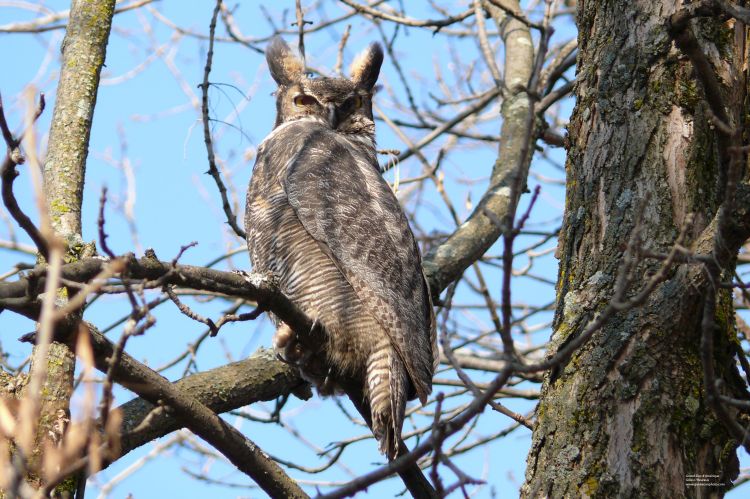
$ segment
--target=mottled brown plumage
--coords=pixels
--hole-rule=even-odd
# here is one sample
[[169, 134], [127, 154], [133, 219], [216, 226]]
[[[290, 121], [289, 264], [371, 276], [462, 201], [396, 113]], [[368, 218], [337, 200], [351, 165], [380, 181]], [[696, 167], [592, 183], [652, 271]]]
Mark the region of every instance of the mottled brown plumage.
[[279, 37], [273, 40], [266, 51], [270, 72], [278, 84], [276, 126], [259, 148], [248, 193], [245, 223], [251, 257], [255, 271], [270, 271], [277, 275], [283, 291], [324, 328], [326, 341], [318, 351], [301, 350], [290, 330], [282, 324], [274, 337], [275, 346], [287, 360], [299, 363], [302, 373], [324, 392], [346, 382], [361, 386], [372, 415], [373, 430], [382, 451], [391, 457], [396, 456], [406, 401], [416, 396], [424, 403], [431, 390], [431, 382], [437, 360], [434, 316], [416, 242], [396, 197], [380, 175], [376, 156], [371, 101], [383, 56], [381, 47], [374, 43], [357, 58], [351, 70], [352, 78], [309, 78], [304, 75], [301, 62]]

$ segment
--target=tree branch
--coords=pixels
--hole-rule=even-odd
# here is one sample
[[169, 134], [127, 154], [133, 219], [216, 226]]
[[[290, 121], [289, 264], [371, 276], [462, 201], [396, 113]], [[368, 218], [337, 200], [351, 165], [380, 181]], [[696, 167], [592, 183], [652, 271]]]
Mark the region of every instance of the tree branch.
[[[307, 398], [311, 395], [308, 384], [301, 378], [298, 369], [277, 360], [272, 350], [260, 348], [250, 358], [186, 377], [174, 383], [175, 389], [197, 400], [217, 413], [227, 412], [260, 401], [267, 401], [293, 393], [302, 398]], [[112, 456], [107, 464], [137, 448], [178, 429], [185, 425], [168, 411], [158, 411], [157, 406], [143, 398], [136, 398], [122, 405], [117, 409], [122, 411], [123, 421], [120, 440], [121, 450], [120, 455]], [[114, 381], [121, 382], [124, 366], [114, 371]]]
[[[142, 284], [147, 288], [159, 288], [165, 284], [169, 284], [198, 290], [214, 292], [255, 301], [263, 310], [273, 310], [274, 314], [296, 331], [309, 331], [312, 327], [313, 323], [300, 309], [282, 294], [270, 276], [251, 274], [245, 277], [241, 274], [188, 265], [175, 265], [149, 257], [136, 259], [132, 255], [124, 257], [126, 268], [125, 272], [132, 280], [143, 280]], [[15, 282], [0, 282], [0, 307], [14, 311], [32, 319], [37, 319], [40, 305], [39, 294], [43, 291], [47, 270], [47, 265], [39, 265]], [[109, 261], [99, 258], [88, 258], [62, 266], [61, 277], [68, 281], [83, 283], [87, 282], [100, 273]]]
[[504, 230], [504, 226], [494, 223], [493, 217], [503, 221], [515, 211], [515, 207], [525, 185], [531, 158], [530, 146], [536, 138], [534, 131], [534, 108], [526, 86], [532, 78], [534, 57], [533, 45], [528, 26], [514, 18], [502, 24], [502, 13], [498, 13], [495, 7], [490, 6], [490, 12], [501, 30], [505, 45], [505, 74], [504, 87], [496, 89], [505, 95], [501, 110], [502, 120], [498, 157], [493, 168], [488, 189], [468, 219], [442, 244], [426, 256], [424, 263], [425, 272], [431, 284], [434, 297], [462, 274], [465, 269], [480, 258], [497, 240]]
[[[113, 377], [120, 384], [136, 393], [152, 404], [157, 405], [163, 402], [175, 411], [178, 420], [197, 435], [207, 441], [224, 455], [240, 470], [255, 480], [262, 489], [272, 497], [308, 497], [292, 479], [256, 445], [236, 429], [224, 421], [214, 412], [193, 395], [181, 390], [159, 374], [123, 352], [119, 362], [114, 368]], [[112, 357], [115, 347], [108, 339], [89, 326], [96, 368], [106, 372], [110, 367], [107, 359]]]
[[[13, 185], [18, 173], [15, 167], [24, 162], [19, 146], [19, 140], [13, 137], [5, 117], [3, 104], [0, 96], [0, 130], [5, 141], [8, 151], [0, 169], [0, 176], [2, 184], [2, 200], [9, 213], [18, 224], [31, 238], [39, 252], [45, 259], [49, 259], [49, 252], [47, 242], [41, 232], [19, 206], [13, 191]], [[36, 115], [37, 119], [45, 107], [44, 94], [41, 94]]]
[[222, 201], [222, 207], [227, 218], [227, 222], [235, 233], [240, 238], [245, 239], [246, 235], [243, 229], [239, 227], [235, 216], [230, 205], [226, 188], [221, 178], [221, 174], [217, 168], [210, 127], [210, 121], [208, 99], [208, 91], [210, 86], [209, 77], [211, 71], [214, 48], [214, 42], [216, 23], [219, 12], [222, 4], [222, 0], [217, 0], [212, 17], [209, 30], [209, 44], [204, 72], [203, 82], [199, 86], [201, 89], [202, 98], [201, 103], [204, 138], [204, 140], [206, 146], [209, 169], [207, 173], [213, 178], [219, 190]]

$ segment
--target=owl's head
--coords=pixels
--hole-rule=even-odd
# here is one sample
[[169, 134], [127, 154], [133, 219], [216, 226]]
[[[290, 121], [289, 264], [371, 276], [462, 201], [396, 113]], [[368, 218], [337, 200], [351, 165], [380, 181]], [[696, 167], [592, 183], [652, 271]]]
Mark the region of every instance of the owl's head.
[[351, 78], [307, 77], [302, 60], [292, 51], [282, 38], [276, 36], [267, 47], [266, 57], [271, 74], [279, 86], [276, 93], [277, 101], [277, 111], [276, 126], [286, 122], [302, 119], [312, 119], [325, 123], [338, 132], [356, 134], [374, 134], [374, 124], [372, 112], [372, 102], [373, 88], [377, 80], [383, 59], [383, 51], [379, 43], [373, 43], [357, 56], [351, 66], [350, 71]]

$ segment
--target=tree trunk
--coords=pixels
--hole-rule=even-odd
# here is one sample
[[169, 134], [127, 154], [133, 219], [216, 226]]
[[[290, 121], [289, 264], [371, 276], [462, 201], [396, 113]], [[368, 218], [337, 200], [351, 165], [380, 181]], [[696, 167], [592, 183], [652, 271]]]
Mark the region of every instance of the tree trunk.
[[[62, 65], [51, 126], [49, 144], [44, 169], [44, 188], [50, 225], [56, 236], [64, 240], [66, 249], [65, 261], [70, 262], [96, 253], [93, 244], [84, 244], [81, 232], [81, 211], [87, 154], [96, 98], [114, 11], [115, 0], [73, 0], [62, 48]], [[27, 480], [35, 489], [42, 485], [40, 470], [45, 443], [54, 435], [56, 439], [62, 438], [62, 423], [69, 419], [69, 404], [73, 389], [75, 369], [75, 356], [69, 341], [57, 336], [47, 345], [35, 345], [30, 372], [32, 380], [36, 371], [43, 370], [43, 383], [41, 387], [26, 385], [27, 390], [37, 390], [40, 404], [34, 449], [27, 464], [30, 470]], [[55, 494], [70, 495], [76, 486], [75, 480], [68, 480], [56, 488]], [[64, 288], [58, 291], [59, 299], [66, 300], [69, 292]], [[67, 329], [79, 318], [70, 318], [63, 327]]]
[[[637, 263], [629, 275], [626, 297], [635, 295], [662, 264], [662, 260], [624, 252], [635, 230], [640, 233], [635, 250], [668, 254], [683, 227], [687, 224], [685, 245], [703, 254], [711, 250], [713, 220], [723, 195], [716, 186], [722, 159], [700, 85], [690, 61], [675, 48], [667, 30], [677, 2], [664, 0], [614, 0], [578, 3], [579, 47], [577, 101], [569, 127], [566, 209], [558, 250], [560, 261], [554, 329], [550, 353], [569, 343], [614, 297], [618, 272], [626, 258]], [[643, 304], [617, 313], [565, 364], [548, 374], [543, 387], [522, 496], [529, 497], [706, 497], [724, 493], [726, 486], [691, 487], [690, 475], [712, 475], [711, 482], [729, 483], [738, 473], [736, 445], [706, 403], [700, 354], [703, 291], [707, 279], [699, 264], [673, 266]], [[741, 124], [742, 97], [728, 90], [741, 80], [732, 70], [742, 67], [736, 54], [734, 26], [708, 17], [691, 21], [692, 28], [718, 74], [735, 125]], [[734, 366], [734, 313], [730, 291], [718, 292], [715, 364], [727, 392], [740, 397], [744, 386]]]

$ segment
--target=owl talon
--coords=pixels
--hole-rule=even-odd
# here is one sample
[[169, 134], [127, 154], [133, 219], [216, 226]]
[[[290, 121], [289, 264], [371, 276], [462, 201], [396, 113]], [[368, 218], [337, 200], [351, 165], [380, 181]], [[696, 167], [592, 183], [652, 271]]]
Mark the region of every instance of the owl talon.
[[295, 364], [291, 362], [286, 359], [278, 352], [276, 352], [275, 355], [277, 360], [281, 362], [286, 364], [295, 366]]
[[281, 324], [277, 329], [273, 337], [273, 343], [277, 358], [290, 365], [298, 366], [297, 361], [301, 355], [301, 348], [297, 342], [296, 335], [292, 329], [285, 324]]
[[[277, 358], [290, 365], [302, 368], [308, 363], [314, 352], [307, 350], [298, 340], [296, 333], [286, 325], [282, 323], [279, 327], [273, 337], [273, 342], [276, 352]], [[313, 324], [313, 328], [316, 327], [317, 322]]]
[[329, 368], [324, 379], [320, 384], [318, 390], [323, 395], [330, 395], [334, 393], [336, 387], [334, 378], [332, 374], [334, 369]]
[[276, 331], [273, 337], [273, 343], [275, 348], [279, 350], [285, 350], [289, 343], [296, 339], [296, 335], [292, 329], [285, 324], [281, 324]]
[[298, 366], [303, 366], [303, 360], [305, 357], [305, 351], [301, 344], [295, 339], [289, 344], [284, 348], [284, 354], [287, 359], [291, 362]]
[[317, 318], [315, 318], [307, 334], [308, 339], [308, 343], [313, 343], [317, 339], [316, 337], [322, 330], [322, 325]]
[[303, 350], [298, 343], [294, 343], [283, 349], [283, 353], [277, 351], [276, 354], [277, 359], [289, 365], [299, 368], [304, 368], [311, 355]]
[[298, 368], [302, 368], [306, 365], [304, 358], [300, 361], [301, 360], [296, 360], [296, 356], [288, 356], [285, 351], [285, 356], [278, 352], [276, 352], [276, 359], [288, 365], [293, 366]]

